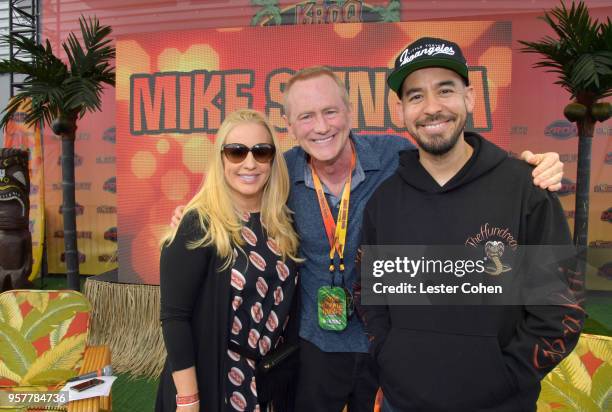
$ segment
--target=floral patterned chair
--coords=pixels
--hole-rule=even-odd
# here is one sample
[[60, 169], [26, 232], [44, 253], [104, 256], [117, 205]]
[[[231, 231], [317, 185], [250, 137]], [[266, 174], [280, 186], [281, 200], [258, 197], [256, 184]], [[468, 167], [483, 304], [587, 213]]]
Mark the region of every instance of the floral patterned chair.
[[574, 351], [557, 366], [552, 372], [548, 374], [542, 382], [542, 389], [538, 403], [538, 412], [585, 411], [583, 412], [608, 411], [612, 410], [612, 337], [587, 334], [582, 333]]
[[[110, 363], [110, 352], [107, 346], [87, 347], [91, 305], [85, 296], [75, 291], [12, 290], [0, 294], [0, 391], [21, 392], [57, 391], [64, 385], [66, 380], [75, 376], [102, 368]], [[95, 412], [101, 410], [111, 410], [111, 396], [93, 398], [71, 402], [54, 410], [66, 410], [70, 412]], [[4, 401], [0, 406], [0, 410], [36, 411], [39, 409], [8, 407]]]
[[[542, 383], [542, 389], [537, 405], [537, 412], [572, 412], [576, 411], [589, 412], [612, 411], [612, 337], [588, 334], [582, 333], [574, 351], [546, 376]], [[382, 391], [378, 390], [374, 412], [380, 412], [382, 403]]]

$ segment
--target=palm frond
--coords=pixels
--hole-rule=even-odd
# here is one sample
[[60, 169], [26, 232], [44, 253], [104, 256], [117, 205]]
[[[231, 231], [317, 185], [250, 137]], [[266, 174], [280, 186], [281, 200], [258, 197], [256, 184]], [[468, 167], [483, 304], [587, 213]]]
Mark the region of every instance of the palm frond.
[[70, 70], [72, 75], [79, 75], [86, 70], [86, 54], [77, 38], [74, 33], [70, 33], [67, 38], [66, 43], [63, 43], [62, 45], [68, 57], [70, 64]]
[[85, 45], [88, 51], [95, 51], [101, 49], [112, 41], [105, 38], [111, 34], [112, 30], [111, 26], [101, 26], [97, 18], [90, 18], [86, 20], [82, 15], [79, 21]]
[[10, 100], [3, 112], [4, 113], [2, 119], [0, 120], [0, 124], [6, 125], [12, 117], [17, 111], [23, 102], [28, 101], [25, 97], [21, 95], [17, 95], [12, 99]]
[[555, 73], [560, 77], [555, 83], [567, 90], [573, 97], [588, 95], [595, 100], [609, 95], [612, 84], [612, 53], [609, 48], [612, 43], [612, 30], [609, 16], [604, 23], [592, 19], [585, 4], [581, 1], [577, 4], [573, 2], [569, 10], [563, 1], [559, 6], [546, 13], [541, 17], [553, 30], [558, 38], [546, 36], [537, 42], [519, 41], [524, 47], [520, 50], [527, 53], [536, 53], [541, 55], [541, 59], [533, 65], [537, 68], [544, 68], [548, 72]]
[[32, 102], [30, 110], [26, 115], [25, 122], [31, 125], [43, 120], [48, 121], [57, 113], [63, 95], [59, 89], [63, 80], [67, 77], [67, 68], [65, 64], [51, 53], [49, 53], [50, 48], [48, 43], [46, 48], [36, 44], [31, 40], [17, 35], [8, 40], [17, 45], [33, 52], [34, 58], [28, 62], [15, 59], [11, 61], [5, 60], [0, 62], [0, 73], [12, 72], [25, 75], [20, 91], [15, 98], [4, 110], [4, 115], [0, 121], [0, 126], [5, 126], [12, 116], [18, 109], [20, 104], [28, 100]]
[[2, 37], [4, 41], [10, 45], [12, 44], [13, 48], [22, 50], [27, 52], [31, 55], [33, 60], [41, 63], [48, 64], [52, 63], [52, 65], [62, 61], [54, 55], [42, 45], [36, 43], [34, 40], [19, 34], [14, 34], [12, 35], [6, 35]]
[[75, 111], [84, 113], [87, 111], [101, 110], [101, 86], [97, 83], [87, 78], [79, 77], [72, 77], [64, 84], [66, 93], [64, 103], [67, 111]]
[[598, 40], [597, 47], [598, 48], [603, 50], [607, 49], [609, 50], [612, 43], [612, 23], [609, 16], [604, 24], [603, 22], [600, 27], [601, 34]]
[[17, 34], [12, 36], [3, 36], [4, 41], [13, 45], [14, 48], [27, 51], [32, 56], [32, 60], [27, 62], [18, 59], [8, 60], [4, 60], [0, 62], [0, 73], [6, 73], [11, 72], [34, 77], [38, 77], [48, 75], [55, 77], [60, 73], [65, 72], [67, 67], [60, 59], [53, 55], [48, 40], [46, 48], [41, 45], [36, 44], [33, 40]]
[[595, 63], [592, 54], [587, 53], [579, 56], [572, 68], [571, 73], [571, 82], [574, 84], [584, 84], [585, 87], [589, 87], [592, 83], [595, 87], [599, 87], [599, 77], [597, 72], [595, 69]]
[[34, 74], [34, 68], [32, 64], [27, 62], [22, 61], [18, 59], [12, 60], [6, 60], [0, 61], [0, 74], [7, 74], [11, 73], [28, 75], [30, 76]]
[[95, 81], [100, 81], [114, 85], [114, 68], [109, 64], [115, 58], [115, 50], [111, 44], [112, 40], [106, 38], [113, 30], [108, 26], [101, 26], [99, 22], [96, 18], [85, 19], [82, 15], [79, 21], [82, 33], [83, 40], [82, 44], [78, 40], [74, 34], [70, 35], [65, 45], [64, 43], [64, 49], [69, 58], [72, 74], [77, 77], [89, 78]]
[[77, 115], [81, 117], [88, 111], [101, 111], [103, 84], [115, 86], [115, 72], [112, 64], [115, 56], [115, 49], [109, 36], [112, 31], [111, 26], [103, 26], [96, 17], [86, 18], [82, 15], [79, 20], [82, 42], [71, 32], [61, 46], [67, 55], [68, 65], [54, 54], [49, 40], [43, 45], [20, 35], [3, 36], [3, 39], [15, 48], [26, 51], [32, 55], [32, 60], [27, 62], [18, 59], [0, 61], [0, 73], [19, 73], [25, 76], [18, 94], [5, 109], [0, 123], [0, 127], [4, 127], [23, 101], [30, 100], [31, 107], [24, 121], [29, 124], [43, 121], [50, 125], [57, 117], [64, 116], [75, 119]]

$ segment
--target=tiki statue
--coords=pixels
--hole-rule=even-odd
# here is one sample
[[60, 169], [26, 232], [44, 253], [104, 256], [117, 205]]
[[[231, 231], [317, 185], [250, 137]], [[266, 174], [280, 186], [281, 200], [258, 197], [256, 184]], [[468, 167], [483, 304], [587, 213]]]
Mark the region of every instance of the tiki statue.
[[29, 196], [30, 186], [28, 166], [28, 152], [23, 150], [7, 148], [2, 148], [0, 152], [0, 290], [2, 291], [14, 288], [23, 288], [31, 286], [28, 278], [32, 269], [32, 245], [31, 234], [29, 230]]

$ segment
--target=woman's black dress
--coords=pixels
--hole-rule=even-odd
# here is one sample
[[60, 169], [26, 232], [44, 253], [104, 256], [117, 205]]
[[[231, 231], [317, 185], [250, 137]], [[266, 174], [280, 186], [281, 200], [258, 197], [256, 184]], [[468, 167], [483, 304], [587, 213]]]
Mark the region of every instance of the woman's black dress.
[[[200, 396], [200, 411], [258, 411], [257, 384], [254, 379], [253, 362], [229, 349], [228, 344], [230, 340], [241, 347], [264, 355], [282, 341], [281, 334], [289, 318], [289, 312], [296, 290], [297, 279], [296, 266], [292, 261], [282, 261], [273, 242], [265, 235], [258, 212], [243, 216], [245, 245], [235, 249], [235, 264], [230, 268], [222, 271], [223, 260], [218, 257], [213, 247], [187, 249], [186, 244], [203, 236], [196, 213], [191, 211], [181, 222], [174, 242], [162, 249], [160, 265], [161, 319], [164, 339], [168, 355], [160, 380], [155, 411], [176, 412], [175, 398], [176, 392], [172, 372], [195, 366]], [[297, 318], [292, 311], [292, 319]]]
[[[234, 250], [236, 258], [231, 273], [231, 295], [230, 317], [231, 321], [229, 339], [242, 347], [258, 351], [262, 357], [278, 344], [279, 339], [288, 319], [291, 298], [294, 293], [297, 280], [294, 267], [283, 262], [273, 240], [269, 239], [262, 228], [259, 212], [243, 215], [244, 223], [242, 234], [245, 244], [239, 249]], [[257, 387], [255, 379], [255, 363], [233, 351], [228, 349], [227, 360], [227, 373], [226, 396], [229, 411], [250, 411], [259, 410], [257, 399]]]

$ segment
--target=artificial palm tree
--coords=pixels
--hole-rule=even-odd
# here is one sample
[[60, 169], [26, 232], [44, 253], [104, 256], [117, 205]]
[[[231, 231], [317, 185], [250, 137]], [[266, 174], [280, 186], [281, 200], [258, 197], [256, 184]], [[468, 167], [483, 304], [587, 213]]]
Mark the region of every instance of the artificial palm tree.
[[0, 121], [0, 127], [5, 127], [12, 116], [25, 101], [31, 103], [25, 119], [25, 124], [34, 125], [45, 123], [50, 126], [55, 134], [61, 136], [62, 146], [62, 173], [64, 238], [68, 288], [79, 290], [79, 265], [76, 241], [75, 193], [74, 164], [74, 147], [77, 122], [87, 112], [101, 111], [101, 98], [104, 84], [114, 86], [115, 82], [114, 66], [115, 48], [111, 45], [108, 37], [112, 30], [109, 26], [101, 26], [97, 18], [86, 18], [82, 16], [79, 20], [82, 38], [82, 44], [72, 32], [62, 46], [68, 58], [68, 65], [54, 54], [48, 39], [45, 46], [38, 44], [33, 40], [18, 34], [4, 36], [3, 40], [14, 47], [28, 52], [32, 57], [31, 61], [16, 59], [0, 61], [0, 73], [12, 73], [24, 75], [25, 79], [20, 86], [20, 90], [4, 110], [4, 115]]
[[569, 10], [563, 2], [541, 17], [554, 31], [557, 38], [547, 36], [536, 42], [520, 41], [525, 47], [521, 50], [528, 53], [537, 53], [543, 56], [534, 66], [544, 68], [559, 75], [559, 79], [555, 82], [570, 93], [573, 102], [565, 107], [564, 114], [569, 121], [577, 124], [579, 141], [575, 209], [574, 242], [578, 250], [579, 261], [577, 271], [581, 275], [585, 273], [586, 265], [586, 251], [588, 235], [589, 191], [591, 151], [591, 145], [596, 122], [607, 120], [612, 114], [611, 103], [599, 101], [604, 98], [612, 95], [612, 25], [609, 17], [602, 23], [591, 18], [588, 9], [581, 0], [577, 5], [573, 1]]

